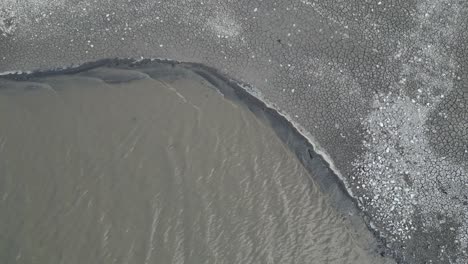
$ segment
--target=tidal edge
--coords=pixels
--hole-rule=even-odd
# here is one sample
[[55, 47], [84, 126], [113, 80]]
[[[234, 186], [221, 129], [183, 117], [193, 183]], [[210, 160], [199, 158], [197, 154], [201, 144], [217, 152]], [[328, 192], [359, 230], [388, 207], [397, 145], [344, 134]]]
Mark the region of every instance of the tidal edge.
[[137, 70], [141, 68], [157, 67], [163, 65], [180, 68], [194, 72], [213, 86], [227, 99], [246, 107], [260, 120], [271, 127], [284, 144], [288, 146], [308, 172], [309, 176], [313, 181], [317, 182], [321, 189], [330, 199], [335, 208], [359, 230], [363, 227], [372, 234], [377, 243], [374, 250], [383, 257], [388, 255], [398, 263], [404, 263], [399, 253], [386, 246], [386, 239], [378, 230], [374, 229], [368, 215], [358, 207], [358, 201], [346, 186], [344, 181], [332, 164], [330, 158], [326, 157], [306, 136], [301, 133], [291, 121], [277, 110], [246, 90], [250, 85], [237, 81], [216, 69], [200, 63], [182, 62], [166, 59], [143, 59], [139, 60], [128, 58], [114, 58], [112, 59], [103, 59], [78, 65], [73, 65], [65, 67], [31, 72], [11, 71], [0, 73], [0, 79], [5, 79], [19, 81], [25, 81], [35, 78], [48, 77], [58, 75], [70, 75], [80, 73], [100, 67], [110, 67], [120, 69], [130, 69]]

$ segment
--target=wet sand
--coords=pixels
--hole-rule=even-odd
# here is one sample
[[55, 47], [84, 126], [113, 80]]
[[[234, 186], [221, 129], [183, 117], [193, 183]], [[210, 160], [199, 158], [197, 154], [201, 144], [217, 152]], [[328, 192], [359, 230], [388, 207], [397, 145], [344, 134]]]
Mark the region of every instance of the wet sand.
[[[162, 67], [143, 67], [137, 71], [101, 68], [69, 75], [44, 76], [19, 82], [0, 79], [0, 262], [9, 263], [392, 263], [376, 253], [376, 244], [369, 232], [353, 222], [354, 218], [344, 214], [349, 204], [334, 184], [327, 185], [323, 175], [310, 175], [311, 170], [278, 132], [268, 114], [262, 113], [257, 106], [237, 102], [229, 89], [222, 90], [220, 80], [205, 78], [187, 69], [166, 65]], [[312, 150], [309, 155], [318, 159]]]

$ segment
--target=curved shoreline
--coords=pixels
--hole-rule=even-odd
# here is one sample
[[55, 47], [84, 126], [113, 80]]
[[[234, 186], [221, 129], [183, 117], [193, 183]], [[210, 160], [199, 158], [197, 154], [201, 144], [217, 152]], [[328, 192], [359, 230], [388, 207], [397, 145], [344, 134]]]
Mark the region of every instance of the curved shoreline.
[[59, 68], [44, 71], [7, 73], [3, 75], [0, 74], [0, 79], [6, 79], [20, 81], [57, 75], [75, 74], [101, 67], [110, 67], [120, 69], [142, 69], [146, 67], [156, 67], [162, 65], [181, 68], [193, 72], [208, 82], [220, 92], [225, 98], [245, 106], [260, 120], [271, 127], [284, 144], [289, 147], [309, 173], [310, 177], [318, 183], [322, 191], [329, 196], [333, 204], [343, 216], [351, 222], [353, 226], [360, 230], [364, 228], [369, 231], [376, 240], [377, 244], [375, 248], [382, 256], [389, 254], [398, 262], [400, 262], [396, 254], [386, 247], [385, 238], [381, 236], [380, 232], [373, 228], [368, 216], [359, 209], [357, 200], [349, 189], [337, 170], [333, 165], [333, 161], [322, 151], [317, 150], [317, 146], [288, 118], [266, 102], [257, 97], [246, 89], [249, 85], [240, 83], [211, 67], [199, 63], [181, 62], [164, 59], [148, 59], [138, 60], [126, 58], [117, 58], [113, 59], [104, 59], [75, 66]]

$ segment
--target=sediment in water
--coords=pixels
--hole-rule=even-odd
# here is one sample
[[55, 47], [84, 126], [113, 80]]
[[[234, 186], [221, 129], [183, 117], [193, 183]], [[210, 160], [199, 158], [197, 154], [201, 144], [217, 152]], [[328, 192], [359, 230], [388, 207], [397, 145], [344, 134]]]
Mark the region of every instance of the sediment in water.
[[[287, 117], [271, 106], [254, 95], [248, 86], [234, 80], [214, 69], [201, 64], [193, 63], [186, 63], [167, 60], [153, 60], [147, 59], [138, 61], [131, 59], [108, 59], [88, 63], [74, 67], [70, 67], [45, 71], [22, 73], [9, 73], [0, 77], [1, 79], [26, 81], [32, 79], [57, 75], [78, 74], [89, 76], [90, 72], [100, 67], [109, 67], [116, 69], [135, 70], [134, 74], [120, 75], [106, 75], [104, 79], [113, 83], [126, 82], [145, 77], [139, 73], [149, 69], [154, 73], [164, 74], [164, 72], [178, 68], [192, 71], [207, 81], [228, 99], [245, 106], [260, 120], [272, 127], [279, 138], [289, 147], [309, 173], [313, 180], [318, 183], [323, 192], [329, 196], [333, 204], [344, 217], [350, 220], [354, 227], [361, 232], [362, 237], [372, 235], [376, 238], [376, 249], [383, 255], [388, 252], [383, 248], [384, 241], [375, 230], [371, 228], [369, 221], [357, 206], [357, 202], [348, 189], [329, 159], [320, 152], [311, 140], [306, 137]], [[100, 72], [91, 74], [98, 74], [102, 77], [105, 73]]]

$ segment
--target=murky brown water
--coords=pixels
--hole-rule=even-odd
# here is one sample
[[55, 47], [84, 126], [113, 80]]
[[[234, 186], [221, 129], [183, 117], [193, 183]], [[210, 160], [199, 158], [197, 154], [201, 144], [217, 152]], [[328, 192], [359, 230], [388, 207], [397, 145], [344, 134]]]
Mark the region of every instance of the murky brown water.
[[111, 84], [92, 78], [80, 76], [57, 76], [42, 80], [45, 84], [20, 85], [3, 81], [0, 93], [0, 263], [274, 263], [384, 263], [383, 258], [366, 249], [366, 241], [361, 241], [349, 224], [329, 204], [327, 198], [308, 177], [307, 173], [290, 150], [279, 140], [272, 129], [260, 121], [244, 107], [227, 100], [199, 78], [188, 75]]

